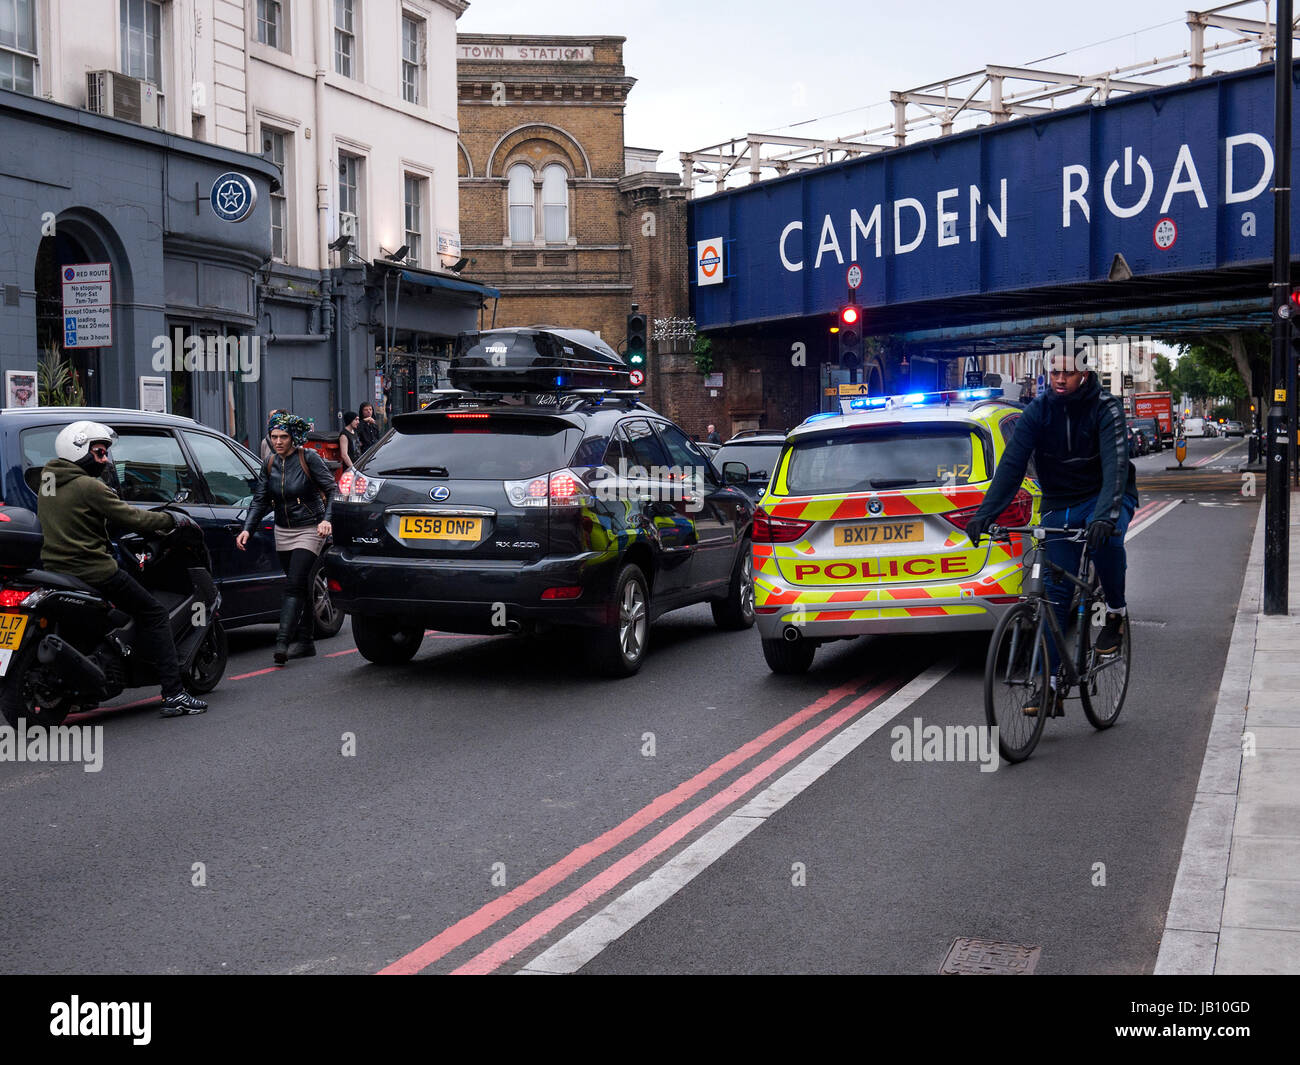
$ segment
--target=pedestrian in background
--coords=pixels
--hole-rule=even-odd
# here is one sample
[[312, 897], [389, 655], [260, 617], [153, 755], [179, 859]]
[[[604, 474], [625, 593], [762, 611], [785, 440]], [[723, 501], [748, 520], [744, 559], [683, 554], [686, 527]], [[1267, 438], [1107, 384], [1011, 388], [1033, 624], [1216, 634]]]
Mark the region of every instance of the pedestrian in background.
[[243, 529], [236, 539], [236, 546], [242, 551], [265, 514], [275, 512], [275, 547], [287, 578], [273, 660], [281, 666], [291, 657], [314, 657], [314, 613], [311, 602], [310, 576], [327, 537], [332, 533], [331, 514], [336, 484], [321, 455], [302, 446], [312, 425], [307, 420], [280, 409], [271, 416], [266, 434], [274, 453], [263, 467]]
[[716, 444], [721, 442], [720, 438], [713, 423], [707, 424], [707, 431], [706, 442]]
[[360, 454], [357, 431], [360, 421], [359, 415], [353, 411], [346, 411], [343, 418], [343, 426], [339, 436], [339, 446], [340, 476], [345, 472], [352, 469], [354, 465], [354, 461]]
[[367, 402], [362, 404], [360, 408], [360, 423], [356, 432], [359, 447], [358, 454], [362, 454], [377, 442], [382, 434], [382, 432], [375, 419], [374, 408], [373, 404]]

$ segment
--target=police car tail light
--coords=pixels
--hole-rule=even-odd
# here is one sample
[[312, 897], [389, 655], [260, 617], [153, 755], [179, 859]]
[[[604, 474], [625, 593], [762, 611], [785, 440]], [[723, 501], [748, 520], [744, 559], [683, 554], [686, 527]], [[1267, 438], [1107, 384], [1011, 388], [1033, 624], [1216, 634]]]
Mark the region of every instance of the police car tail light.
[[[1029, 523], [1032, 515], [1032, 498], [1026, 489], [1021, 488], [1009, 506], [994, 519], [994, 523], [1003, 526], [1021, 526]], [[941, 516], [963, 531], [979, 509], [979, 505], [948, 512]]]
[[384, 482], [382, 478], [368, 477], [353, 470], [349, 470], [341, 476], [338, 484], [340, 500], [347, 502], [371, 502]]
[[784, 543], [794, 542], [804, 537], [812, 525], [812, 522], [795, 519], [772, 516], [760, 506], [755, 513], [753, 525], [753, 539], [757, 542]]

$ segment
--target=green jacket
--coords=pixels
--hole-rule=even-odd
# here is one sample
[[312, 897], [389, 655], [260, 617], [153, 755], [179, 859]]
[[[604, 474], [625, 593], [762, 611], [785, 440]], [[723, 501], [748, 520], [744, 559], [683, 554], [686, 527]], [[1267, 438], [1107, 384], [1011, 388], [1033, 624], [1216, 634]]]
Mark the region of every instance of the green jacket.
[[38, 492], [38, 515], [44, 536], [41, 557], [44, 568], [76, 577], [91, 584], [100, 584], [112, 578], [119, 567], [109, 548], [108, 524], [142, 532], [168, 530], [175, 523], [169, 514], [138, 509], [127, 504], [101, 479], [91, 476], [73, 462], [56, 458], [46, 464], [42, 474], [53, 474], [53, 493]]

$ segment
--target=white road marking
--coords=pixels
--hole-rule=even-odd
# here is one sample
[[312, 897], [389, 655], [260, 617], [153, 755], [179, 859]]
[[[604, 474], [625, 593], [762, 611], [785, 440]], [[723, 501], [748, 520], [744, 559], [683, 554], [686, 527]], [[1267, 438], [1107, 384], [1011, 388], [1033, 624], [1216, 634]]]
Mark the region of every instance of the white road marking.
[[746, 804], [645, 879], [620, 896], [531, 961], [519, 974], [569, 974], [575, 972], [660, 906], [833, 767], [932, 688], [957, 666], [956, 659], [947, 659], [928, 668], [885, 701], [827, 741]]
[[1125, 540], [1126, 544], [1147, 528], [1166, 515], [1180, 503], [1182, 499], [1176, 499], [1162, 505], [1152, 512], [1148, 513], [1137, 525], [1131, 526], [1126, 535]]

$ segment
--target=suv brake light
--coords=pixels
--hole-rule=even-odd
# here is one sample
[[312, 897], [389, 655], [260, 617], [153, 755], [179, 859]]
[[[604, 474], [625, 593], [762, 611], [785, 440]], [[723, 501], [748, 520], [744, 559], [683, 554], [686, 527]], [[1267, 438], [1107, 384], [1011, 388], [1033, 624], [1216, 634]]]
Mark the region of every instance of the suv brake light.
[[384, 481], [380, 478], [366, 476], [353, 470], [347, 470], [340, 478], [338, 484], [339, 500], [345, 502], [369, 502], [373, 500]]
[[796, 519], [771, 516], [764, 508], [758, 507], [753, 522], [753, 540], [757, 542], [788, 543], [801, 539], [812, 526], [812, 522]]
[[[1028, 491], [1022, 487], [1017, 492], [1011, 504], [994, 519], [994, 523], [1001, 526], [1022, 526], [1028, 524], [1032, 516], [1032, 498]], [[963, 531], [979, 509], [978, 505], [948, 512], [942, 516], [959, 529]]]
[[570, 469], [564, 469], [526, 479], [503, 482], [507, 497], [512, 504], [519, 507], [578, 507], [591, 505], [594, 501], [580, 474]]

